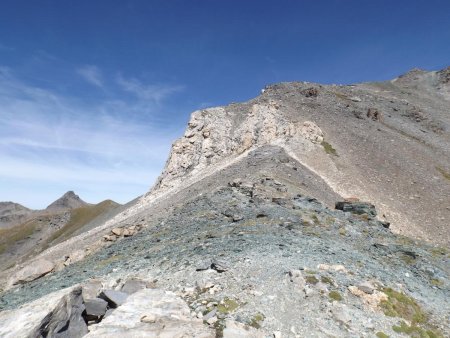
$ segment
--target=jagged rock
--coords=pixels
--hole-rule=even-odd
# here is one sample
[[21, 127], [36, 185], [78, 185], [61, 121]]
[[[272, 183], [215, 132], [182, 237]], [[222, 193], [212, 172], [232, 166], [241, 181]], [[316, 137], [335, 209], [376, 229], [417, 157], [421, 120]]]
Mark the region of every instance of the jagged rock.
[[350, 212], [356, 214], [363, 215], [361, 214], [366, 214], [371, 218], [375, 218], [377, 214], [376, 209], [374, 205], [370, 203], [357, 201], [345, 200], [346, 201], [342, 201], [336, 202], [335, 207], [337, 210], [341, 210], [345, 212]]
[[117, 240], [117, 236], [115, 235], [105, 235], [104, 237], [103, 235], [103, 239], [106, 241], [108, 241], [113, 242]]
[[263, 332], [247, 325], [231, 320], [227, 320], [225, 324], [225, 328], [223, 332], [223, 338], [264, 338], [267, 336]]
[[354, 102], [361, 102], [362, 101], [361, 98], [360, 98], [356, 96], [352, 96], [354, 97], [350, 97], [350, 100]]
[[98, 297], [103, 299], [108, 302], [108, 303], [111, 308], [115, 308], [123, 304], [126, 300], [129, 295], [127, 293], [119, 291], [113, 290], [103, 290]]
[[373, 108], [369, 108], [366, 115], [368, 115], [366, 116], [374, 121], [382, 121], [383, 117], [382, 113], [378, 111], [379, 110]]
[[14, 275], [10, 278], [9, 284], [12, 285], [23, 284], [32, 281], [45, 275], [51, 272], [55, 267], [54, 263], [44, 259], [41, 259], [34, 261], [19, 271]]
[[25, 305], [17, 310], [7, 311], [0, 312], [0, 336], [4, 338], [31, 337], [37, 337], [76, 338], [84, 336], [88, 332], [87, 327], [82, 317], [82, 313], [85, 309], [81, 295], [81, 287], [75, 286], [52, 293]]
[[98, 324], [90, 327], [90, 332], [85, 338], [116, 337], [130, 338], [141, 337], [187, 337], [210, 338], [215, 337], [215, 332], [203, 324], [202, 320], [192, 317], [189, 308], [185, 302], [174, 294], [157, 289], [142, 289], [129, 296], [126, 302], [105, 318]]
[[228, 263], [222, 260], [220, 260], [214, 259], [211, 264], [211, 269], [215, 270], [220, 273], [224, 272], [230, 269]]
[[113, 234], [119, 237], [123, 235], [124, 229], [122, 228], [115, 228], [111, 230], [112, 234]]

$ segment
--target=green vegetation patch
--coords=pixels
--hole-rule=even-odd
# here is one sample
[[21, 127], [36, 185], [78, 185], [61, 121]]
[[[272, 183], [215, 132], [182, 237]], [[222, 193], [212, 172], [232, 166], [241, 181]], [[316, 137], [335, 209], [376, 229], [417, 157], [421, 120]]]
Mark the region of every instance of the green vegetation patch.
[[0, 254], [4, 253], [9, 247], [13, 245], [17, 242], [25, 239], [32, 235], [36, 229], [37, 223], [36, 221], [27, 221], [21, 225], [7, 229], [0, 229]]
[[450, 181], [450, 173], [446, 172], [443, 168], [437, 166], [436, 169], [437, 171], [441, 173], [441, 174], [446, 180]]
[[338, 156], [337, 153], [336, 149], [334, 149], [332, 145], [324, 140], [324, 141], [321, 142], [321, 144], [323, 147], [326, 153], [333, 156]]
[[47, 242], [47, 246], [53, 245], [64, 241], [71, 237], [74, 233], [88, 223], [92, 221], [97, 217], [111, 209], [115, 208], [118, 204], [109, 200], [107, 200], [95, 205], [85, 206], [72, 210], [69, 222], [64, 226], [58, 230], [49, 238]]
[[332, 278], [326, 276], [322, 276], [321, 278], [321, 282], [327, 284], [331, 286], [334, 286], [334, 282]]
[[409, 321], [413, 324], [423, 323], [427, 322], [428, 318], [426, 314], [420, 307], [413, 298], [410, 297], [403, 293], [395, 291], [391, 288], [384, 288], [382, 291], [388, 296], [388, 300], [385, 300], [380, 303], [381, 308], [386, 316], [395, 317], [399, 317]]
[[224, 314], [228, 314], [234, 311], [239, 307], [239, 303], [235, 300], [228, 298], [224, 298], [223, 301], [220, 302], [217, 307], [217, 311], [220, 313]]
[[337, 291], [330, 291], [328, 296], [329, 296], [330, 299], [336, 301], [341, 301], [343, 299], [339, 292]]
[[391, 328], [397, 333], [404, 333], [410, 335], [411, 337], [430, 338], [440, 338], [444, 337], [438, 332], [433, 330], [423, 328], [414, 324], [410, 325], [403, 321], [402, 321], [398, 324], [400, 325], [395, 325]]
[[263, 314], [259, 313], [258, 313], [252, 318], [251, 319], [249, 323], [249, 326], [251, 326], [257, 329], [259, 329], [261, 326], [261, 322], [264, 321], [265, 317]]
[[305, 277], [306, 283], [312, 285], [314, 285], [318, 283], [320, 281], [313, 275], [309, 275]]
[[383, 332], [379, 331], [381, 332], [377, 332], [376, 335], [378, 338], [389, 338], [389, 336]]

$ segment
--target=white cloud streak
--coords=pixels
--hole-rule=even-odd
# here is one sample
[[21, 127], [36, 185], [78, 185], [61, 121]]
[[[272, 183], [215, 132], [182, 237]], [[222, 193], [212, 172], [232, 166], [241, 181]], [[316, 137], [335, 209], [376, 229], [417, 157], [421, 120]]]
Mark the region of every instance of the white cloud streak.
[[183, 87], [178, 85], [145, 85], [138, 80], [133, 78], [126, 79], [120, 75], [117, 78], [117, 84], [124, 90], [135, 95], [138, 98], [144, 100], [152, 101], [159, 104], [163, 100], [169, 96], [183, 89]]
[[102, 75], [100, 71], [97, 66], [91, 65], [87, 65], [82, 67], [77, 70], [77, 73], [89, 83], [93, 85], [103, 89], [104, 88], [103, 84]]
[[[32, 186], [47, 186], [46, 191], [28, 191], [28, 195], [17, 201], [33, 208], [42, 208], [49, 204], [55, 196], [55, 191], [59, 189], [73, 189], [83, 198], [86, 193], [94, 203], [109, 197], [123, 203], [147, 191], [162, 169], [172, 142], [180, 131], [175, 127], [169, 125], [161, 126], [154, 117], [151, 105], [146, 101], [155, 99], [145, 95], [130, 103], [124, 99], [104, 100], [88, 107], [83, 101], [61, 95], [53, 91], [34, 87], [18, 80], [9, 69], [0, 68], [0, 200], [10, 200], [19, 194], [20, 187], [25, 182]], [[158, 97], [158, 101], [170, 94], [166, 92]], [[107, 196], [114, 191], [117, 196]], [[144, 89], [152, 87], [141, 84]], [[66, 191], [60, 190], [61, 195]]]

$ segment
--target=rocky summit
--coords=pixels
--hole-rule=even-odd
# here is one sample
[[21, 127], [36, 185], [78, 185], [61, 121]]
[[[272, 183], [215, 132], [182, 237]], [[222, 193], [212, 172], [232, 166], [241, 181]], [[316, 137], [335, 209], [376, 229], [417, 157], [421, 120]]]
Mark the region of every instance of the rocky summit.
[[385, 337], [450, 337], [449, 277], [450, 163], [450, 68], [439, 71], [413, 70], [391, 81], [350, 85], [324, 85], [302, 82], [269, 85], [253, 101], [194, 111], [183, 136], [174, 143], [162, 174], [148, 193], [58, 242], [54, 242], [43, 252], [3, 271], [0, 299], [0, 337]]

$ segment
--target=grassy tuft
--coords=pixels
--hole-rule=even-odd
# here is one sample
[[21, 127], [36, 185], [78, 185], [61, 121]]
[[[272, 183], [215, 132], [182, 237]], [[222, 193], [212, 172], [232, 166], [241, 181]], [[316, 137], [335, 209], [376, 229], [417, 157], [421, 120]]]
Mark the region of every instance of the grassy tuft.
[[255, 328], [258, 329], [261, 327], [261, 322], [264, 321], [265, 317], [263, 314], [259, 313], [258, 313], [250, 320], [249, 325], [250, 326]]
[[330, 291], [329, 294], [329, 298], [332, 300], [337, 301], [341, 301], [343, 299], [339, 292], [337, 291]]
[[436, 169], [446, 180], [450, 181], [450, 173], [446, 172], [443, 168], [439, 167], [436, 167]]
[[432, 330], [423, 328], [414, 324], [410, 325], [403, 321], [401, 321], [398, 325], [394, 325], [392, 328], [394, 332], [398, 333], [402, 333], [410, 335], [411, 337], [430, 338], [439, 338], [443, 337], [439, 332]]
[[428, 318], [426, 314], [420, 307], [413, 298], [408, 296], [403, 293], [395, 291], [391, 288], [384, 288], [383, 291], [388, 297], [388, 300], [382, 301], [380, 305], [383, 311], [386, 316], [395, 317], [399, 317], [407, 320], [413, 324], [423, 323], [427, 322]]
[[323, 147], [326, 153], [333, 156], [338, 156], [337, 153], [336, 149], [334, 149], [332, 145], [324, 140], [324, 141], [321, 142], [321, 144]]
[[217, 309], [218, 312], [224, 314], [228, 314], [232, 312], [238, 308], [239, 306], [238, 302], [235, 300], [227, 298], [224, 298], [223, 301], [218, 304]]

